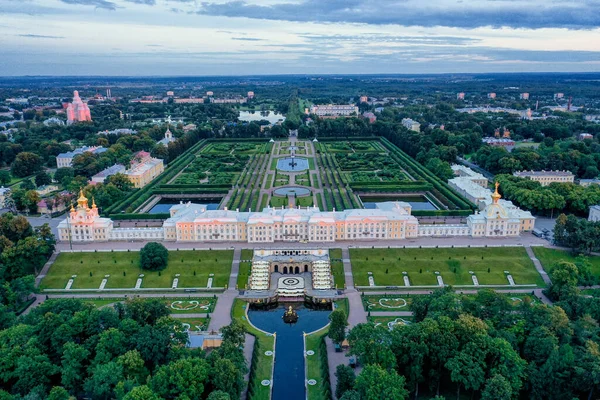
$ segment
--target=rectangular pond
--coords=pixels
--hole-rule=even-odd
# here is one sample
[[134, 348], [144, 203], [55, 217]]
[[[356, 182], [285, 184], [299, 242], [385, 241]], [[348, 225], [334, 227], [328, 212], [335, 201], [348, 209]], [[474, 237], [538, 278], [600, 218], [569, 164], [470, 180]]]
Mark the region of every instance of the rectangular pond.
[[241, 121], [248, 121], [246, 122], [266, 120], [271, 124], [274, 124], [279, 121], [283, 122], [285, 120], [285, 116], [276, 112], [270, 111], [265, 112], [257, 111], [240, 111], [240, 114], [238, 118]]
[[219, 208], [220, 203], [222, 199], [216, 198], [208, 198], [204, 199], [200, 198], [196, 198], [192, 199], [164, 199], [152, 207], [147, 213], [152, 214], [169, 213], [170, 208], [175, 205], [178, 205], [180, 201], [186, 202], [190, 201], [196, 204], [202, 204], [206, 205], [208, 210], [215, 210]]
[[437, 210], [438, 208], [433, 204], [424, 196], [414, 195], [416, 196], [370, 196], [366, 195], [360, 197], [363, 204], [366, 209], [372, 209], [376, 208], [375, 204], [381, 202], [396, 201], [400, 201], [408, 203], [411, 205], [413, 210]]

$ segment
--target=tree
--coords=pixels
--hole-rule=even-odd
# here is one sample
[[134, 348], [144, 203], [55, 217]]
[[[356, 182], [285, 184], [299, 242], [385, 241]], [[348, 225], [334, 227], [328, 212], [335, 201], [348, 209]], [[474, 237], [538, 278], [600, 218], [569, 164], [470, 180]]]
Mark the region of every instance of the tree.
[[72, 398], [67, 391], [62, 387], [53, 387], [50, 392], [48, 397], [47, 400], [69, 400]]
[[356, 379], [353, 368], [343, 364], [339, 364], [336, 368], [335, 376], [337, 377], [337, 385], [335, 389], [335, 394], [338, 399], [342, 397], [345, 393], [353, 388]]
[[24, 205], [29, 209], [29, 212], [33, 213], [37, 213], [38, 207], [37, 203], [41, 201], [41, 197], [40, 196], [36, 190], [30, 190], [25, 193], [24, 201]]
[[355, 389], [360, 395], [362, 400], [405, 400], [408, 396], [408, 392], [405, 388], [405, 378], [397, 374], [395, 370], [387, 371], [378, 365], [367, 365], [357, 377], [355, 384]]
[[62, 357], [62, 377], [61, 384], [74, 395], [78, 396], [83, 389], [85, 371], [89, 362], [88, 358], [91, 353], [82, 346], [69, 341], [64, 347]]
[[451, 179], [454, 175], [449, 163], [438, 158], [432, 158], [426, 163], [425, 167], [431, 171], [435, 175], [444, 181]]
[[0, 170], [0, 186], [4, 186], [11, 182], [11, 175], [9, 171], [5, 170]]
[[35, 176], [35, 183], [38, 187], [50, 184], [52, 180], [50, 176], [50, 175], [43, 171], [39, 171]]
[[135, 387], [128, 393], [123, 397], [123, 400], [161, 400], [161, 398], [146, 385], [145, 385]]
[[168, 259], [168, 251], [165, 246], [159, 243], [155, 242], [150, 242], [145, 245], [140, 252], [140, 268], [153, 271], [163, 270], [167, 267]]
[[361, 400], [361, 397], [359, 393], [354, 390], [350, 390], [344, 393], [344, 395], [338, 400]]
[[36, 186], [32, 180], [28, 178], [29, 179], [23, 179], [19, 185], [19, 187], [23, 190], [27, 191], [36, 189]]
[[11, 172], [13, 176], [18, 177], [24, 177], [32, 175], [36, 173], [42, 169], [43, 161], [41, 157], [34, 153], [28, 152], [20, 152], [16, 157], [11, 166]]
[[118, 173], [111, 176], [109, 176], [106, 183], [108, 184], [112, 184], [118, 188], [120, 190], [126, 192], [132, 189], [133, 188], [133, 184], [131, 181], [125, 174]]
[[197, 358], [184, 358], [159, 367], [150, 381], [150, 388], [158, 395], [165, 398], [182, 398], [199, 399], [203, 397], [205, 386], [208, 380], [209, 371], [209, 367], [205, 359]]
[[86, 381], [84, 385], [86, 392], [96, 399], [109, 399], [114, 398], [114, 390], [116, 386], [123, 378], [123, 370], [122, 366], [115, 362], [111, 362], [104, 364], [100, 364], [93, 368], [91, 376]]
[[73, 168], [68, 167], [64, 167], [62, 168], [58, 168], [55, 173], [54, 176], [54, 180], [66, 187], [74, 177], [74, 172]]
[[510, 400], [513, 398], [512, 393], [512, 389], [508, 381], [501, 375], [494, 375], [487, 383], [485, 389], [483, 390], [481, 400]]
[[231, 398], [229, 394], [220, 390], [216, 390], [216, 391], [211, 392], [209, 396], [208, 395], [207, 400], [231, 400]]
[[343, 310], [337, 310], [333, 311], [329, 316], [330, 324], [328, 335], [332, 340], [333, 342], [338, 344], [342, 343], [345, 338], [346, 334], [345, 330], [347, 325], [348, 325], [347, 321], [346, 316]]
[[216, 360], [210, 369], [210, 381], [213, 387], [226, 393], [228, 393], [231, 398], [238, 399], [243, 387], [243, 377], [239, 370], [230, 359], [221, 358]]

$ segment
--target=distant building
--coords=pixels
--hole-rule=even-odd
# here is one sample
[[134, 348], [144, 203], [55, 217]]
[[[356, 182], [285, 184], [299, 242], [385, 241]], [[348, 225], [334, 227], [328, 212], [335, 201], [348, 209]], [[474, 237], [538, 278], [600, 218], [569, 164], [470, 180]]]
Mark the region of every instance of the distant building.
[[360, 96], [359, 101], [361, 103], [368, 103], [368, 96]]
[[524, 93], [520, 93], [519, 98], [522, 100], [529, 100], [529, 93], [525, 92]]
[[186, 133], [193, 130], [197, 129], [197, 126], [194, 124], [188, 124], [183, 127], [183, 131]]
[[166, 94], [168, 97], [172, 97], [174, 96], [174, 92], [172, 91], [167, 91]]
[[100, 183], [104, 183], [107, 178], [118, 173], [123, 173], [127, 170], [126, 169], [123, 165], [120, 164], [116, 164], [103, 170], [93, 176], [92, 175], [91, 181], [93, 184]]
[[459, 92], [461, 93], [457, 93], [457, 100], [464, 100], [465, 96], [465, 93], [463, 92]]
[[560, 99], [564, 98], [564, 93], [562, 93], [558, 92], [560, 93], [555, 93], [554, 95], [554, 99]]
[[580, 135], [579, 133], [578, 140], [580, 140], [592, 139], [595, 137], [591, 134], [587, 133], [581, 133]]
[[310, 107], [310, 114], [314, 114], [320, 117], [347, 117], [353, 115], [358, 116], [359, 111], [357, 106], [351, 105], [334, 105], [330, 104], [328, 105], [314, 105]]
[[213, 91], [207, 91], [206, 94], [207, 97], [212, 97], [214, 95]]
[[48, 184], [50, 185], [43, 185], [36, 189], [36, 191], [40, 196], [44, 196], [56, 191], [60, 190], [59, 189], [58, 185], [52, 184]]
[[580, 179], [579, 181], [579, 185], [583, 187], [587, 187], [591, 185], [600, 185], [600, 179]]
[[488, 93], [487, 96], [488, 99], [495, 99], [496, 97], [496, 93], [492, 92], [490, 93]]
[[365, 119], [368, 119], [370, 123], [374, 123], [377, 119], [377, 118], [374, 113], [370, 112], [366, 112], [362, 114]]
[[110, 131], [106, 130], [107, 131], [98, 132], [99, 134], [114, 135], [125, 134], [129, 135], [133, 135], [137, 134], [137, 131], [135, 130], [130, 129], [126, 128], [118, 128], [120, 129], [115, 129]]
[[249, 91], [247, 94], [247, 98], [249, 99], [253, 99], [255, 95], [256, 94], [252, 91]]
[[420, 132], [420, 124], [417, 122], [409, 118], [405, 118], [401, 120], [402, 124], [402, 125], [408, 129], [416, 132]]
[[57, 168], [71, 167], [72, 165], [73, 158], [78, 155], [87, 152], [94, 154], [100, 154], [108, 150], [101, 146], [97, 146], [89, 147], [85, 146], [76, 149], [70, 152], [63, 153], [59, 154], [56, 158]]
[[42, 123], [46, 126], [54, 126], [52, 125], [59, 126], [64, 126], [65, 124], [65, 122], [60, 119], [56, 117], [52, 117], [52, 118], [47, 119]]
[[210, 102], [216, 104], [242, 104], [247, 102], [247, 98], [238, 97], [234, 97], [235, 98], [212, 98], [211, 97]]
[[205, 100], [204, 98], [193, 98], [189, 97], [191, 98], [178, 98], [174, 99], [174, 103], [179, 104], [202, 104], [206, 101]]
[[596, 206], [591, 206], [590, 208], [588, 220], [591, 221], [596, 222], [600, 221], [600, 205], [594, 205]]
[[515, 141], [511, 139], [503, 138], [486, 137], [482, 139], [482, 142], [491, 146], [498, 147], [502, 147], [506, 148], [506, 150], [510, 152], [514, 149], [516, 145]]
[[145, 186], [164, 171], [163, 160], [151, 157], [149, 153], [141, 151], [135, 155], [130, 168], [124, 172], [133, 184], [135, 188], [141, 188]]
[[6, 188], [2, 186], [1, 188], [0, 186], [0, 208], [2, 208], [6, 207], [6, 206], [5, 202], [7, 197], [10, 193], [11, 189], [10, 188]]
[[79, 96], [78, 90], [74, 92], [73, 102], [68, 104], [66, 111], [67, 117], [67, 123], [68, 125], [72, 124], [76, 122], [80, 122], [91, 121], [91, 115], [90, 110], [87, 104], [83, 102]]
[[487, 189], [488, 185], [488, 179], [484, 176], [468, 167], [459, 164], [455, 164], [451, 166], [455, 176], [467, 178], [475, 183], [480, 186]]
[[384, 111], [385, 108], [383, 107], [376, 107], [375, 109], [375, 113], [376, 112], [380, 113]]
[[539, 182], [542, 186], [546, 186], [550, 184], [555, 182], [562, 183], [573, 183], [575, 176], [569, 171], [548, 171], [543, 170], [539, 171], [520, 171], [512, 173], [514, 176], [528, 179], [533, 180]]
[[168, 144], [176, 140], [173, 136], [172, 132], [170, 130], [168, 126], [166, 131], [165, 134], [164, 138], [157, 142], [157, 144], [161, 144], [165, 146], [168, 146]]

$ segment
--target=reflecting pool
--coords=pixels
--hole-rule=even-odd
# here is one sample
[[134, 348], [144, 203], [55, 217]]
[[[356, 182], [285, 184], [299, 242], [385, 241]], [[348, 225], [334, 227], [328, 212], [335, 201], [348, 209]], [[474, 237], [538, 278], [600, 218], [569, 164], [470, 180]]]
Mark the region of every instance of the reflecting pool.
[[303, 332], [310, 333], [327, 325], [330, 311], [318, 311], [307, 309], [296, 303], [292, 305], [299, 317], [298, 322], [292, 325], [284, 323], [282, 317], [285, 310], [289, 305], [282, 305], [272, 310], [248, 310], [248, 316], [253, 325], [262, 330], [272, 333], [276, 333], [276, 340], [275, 361], [272, 400], [306, 400], [305, 385], [305, 377]]

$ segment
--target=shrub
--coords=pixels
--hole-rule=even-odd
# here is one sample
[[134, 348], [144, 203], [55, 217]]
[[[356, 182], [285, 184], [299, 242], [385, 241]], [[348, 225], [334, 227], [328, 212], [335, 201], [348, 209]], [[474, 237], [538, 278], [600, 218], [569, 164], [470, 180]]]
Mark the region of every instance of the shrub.
[[154, 242], [150, 242], [144, 246], [140, 252], [140, 268], [153, 271], [159, 271], [164, 269], [167, 267], [168, 259], [168, 250], [162, 244]]

